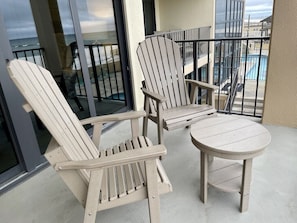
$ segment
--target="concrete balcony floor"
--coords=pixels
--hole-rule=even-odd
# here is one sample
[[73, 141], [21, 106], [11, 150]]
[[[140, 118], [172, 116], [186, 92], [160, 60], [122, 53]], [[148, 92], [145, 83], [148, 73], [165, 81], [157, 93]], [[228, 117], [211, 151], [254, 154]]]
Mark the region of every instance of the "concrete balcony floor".
[[[161, 223], [179, 223], [183, 222], [192, 223], [225, 223], [235, 222], [240, 223], [262, 223], [266, 222], [273, 223], [293, 223], [297, 222], [297, 129], [277, 126], [266, 125], [272, 136], [272, 142], [262, 156], [255, 158], [253, 162], [253, 177], [248, 211], [244, 213], [239, 212], [240, 197], [239, 193], [228, 193], [209, 187], [208, 192], [208, 201], [204, 205], [199, 198], [200, 164], [199, 160], [200, 152], [191, 144], [190, 129], [181, 129], [169, 132], [165, 131], [165, 143], [169, 153], [162, 161], [164, 167], [173, 186], [173, 192], [161, 196]], [[84, 210], [56, 173], [51, 166], [1, 196], [0, 201], [0, 222], [7, 223], [71, 223], [79, 223], [83, 221]], [[129, 222], [134, 223], [149, 222], [147, 200], [135, 203], [97, 213], [97, 223]], [[114, 135], [121, 139], [126, 139], [129, 126], [128, 122], [122, 122], [116, 128], [112, 128], [103, 134], [103, 143], [114, 142]], [[149, 137], [156, 143], [156, 126], [150, 122], [149, 131]]]

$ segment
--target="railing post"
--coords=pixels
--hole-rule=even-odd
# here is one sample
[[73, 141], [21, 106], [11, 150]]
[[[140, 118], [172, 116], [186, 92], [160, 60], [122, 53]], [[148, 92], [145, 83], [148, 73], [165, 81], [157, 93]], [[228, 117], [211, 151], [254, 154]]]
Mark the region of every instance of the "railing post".
[[[114, 55], [113, 46], [111, 43], [111, 55], [113, 67], [115, 81], [116, 83], [116, 91], [118, 98], [119, 100], [120, 98], [118, 83], [118, 80], [116, 72], [115, 60]], [[112, 99], [114, 99], [113, 96]]]
[[91, 59], [92, 68], [95, 81], [96, 93], [97, 93], [98, 101], [102, 101], [101, 100], [100, 88], [98, 82], [98, 78], [96, 66], [95, 61], [93, 49], [92, 45], [89, 45], [88, 47]]
[[[220, 45], [219, 52], [219, 63], [218, 70], [219, 68], [218, 73], [218, 84], [220, 87], [221, 83], [221, 66], [222, 60], [221, 62], [222, 52], [222, 40], [220, 40], [220, 42], [219, 47]], [[219, 88], [218, 95], [218, 110], [220, 110], [220, 92], [221, 92]]]
[[257, 74], [256, 89], [255, 95], [254, 110], [254, 116], [256, 115], [257, 105], [258, 90], [259, 84], [260, 68], [261, 64], [262, 50], [263, 39], [261, 39], [260, 46], [259, 56], [258, 65]]
[[[197, 59], [198, 61], [197, 54], [197, 42], [199, 45], [198, 41], [194, 41], [192, 42], [193, 44], [193, 75], [195, 80], [200, 80], [198, 74], [199, 76], [198, 71], [198, 66]], [[201, 101], [201, 90], [199, 87], [198, 94], [198, 102], [200, 105]]]
[[[98, 45], [96, 46], [98, 55], [99, 59], [98, 57], [99, 61], [100, 69], [102, 77], [103, 87], [105, 98], [107, 94], [106, 93], [106, 88], [104, 76], [104, 71], [101, 57], [100, 48], [101, 45]], [[102, 99], [102, 96], [101, 97]]]
[[242, 92], [243, 90], [242, 97], [241, 110], [241, 114], [243, 114], [243, 110], [244, 102], [245, 94], [246, 78], [247, 62], [248, 53], [249, 39], [247, 39], [246, 47], [245, 58], [244, 74], [243, 87]]
[[208, 48], [207, 53], [208, 51], [207, 57], [207, 61], [208, 59], [207, 64], [208, 64], [207, 69], [207, 74], [206, 79], [207, 77], [206, 82], [209, 83], [209, 72], [210, 68], [209, 70], [210, 60], [210, 41], [206, 42], [208, 43]]
[[235, 50], [234, 44], [234, 40], [232, 40], [232, 46], [231, 61], [231, 78], [230, 89], [230, 93], [228, 102], [229, 114], [231, 114], [232, 105], [233, 89], [233, 68], [234, 62], [233, 64], [234, 60], [234, 48]]
[[191, 42], [193, 43], [193, 73], [195, 80], [197, 76], [197, 42], [195, 41]]
[[[110, 95], [113, 95], [112, 85], [111, 84], [110, 71], [108, 63], [108, 57], [106, 49], [106, 45], [104, 45], [105, 62], [106, 64], [107, 71], [109, 84], [110, 90]], [[107, 94], [106, 95], [107, 97]]]
[[[183, 66], [183, 71], [184, 73], [184, 68], [186, 61], [186, 46], [185, 48], [186, 44], [185, 42], [182, 42], [182, 52]], [[184, 31], [183, 34], [183, 40], [186, 40], [186, 31]]]

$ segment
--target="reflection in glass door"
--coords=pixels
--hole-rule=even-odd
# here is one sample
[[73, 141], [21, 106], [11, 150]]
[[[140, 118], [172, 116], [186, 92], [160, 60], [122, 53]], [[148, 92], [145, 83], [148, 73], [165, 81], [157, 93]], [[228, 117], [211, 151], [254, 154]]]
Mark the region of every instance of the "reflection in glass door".
[[[72, 17], [74, 21], [76, 12], [79, 26], [74, 28], [80, 32], [78, 38], [81, 37], [87, 66], [91, 85], [92, 95], [94, 98], [95, 107], [97, 115], [109, 114], [114, 113], [126, 107], [127, 105], [127, 96], [124, 85], [124, 78], [127, 78], [122, 70], [122, 61], [118, 38], [119, 34], [116, 26], [113, 0], [77, 0], [76, 2], [70, 1], [72, 5]], [[74, 65], [79, 68], [80, 64], [79, 57], [75, 59]], [[82, 92], [79, 84], [78, 89]]]
[[18, 165], [18, 162], [12, 142], [12, 138], [10, 134], [7, 121], [4, 116], [1, 104], [0, 106], [0, 174], [1, 174], [6, 171], [15, 166]]

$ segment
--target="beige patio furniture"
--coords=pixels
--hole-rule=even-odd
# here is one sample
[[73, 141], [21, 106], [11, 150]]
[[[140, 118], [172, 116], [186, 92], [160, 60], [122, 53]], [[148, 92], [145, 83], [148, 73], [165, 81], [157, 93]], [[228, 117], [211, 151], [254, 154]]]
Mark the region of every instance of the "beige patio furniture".
[[[208, 184], [227, 192], [238, 192], [241, 194], [240, 205], [240, 211], [244, 212], [248, 210], [249, 199], [252, 175], [252, 163], [254, 158], [262, 154], [271, 141], [271, 135], [265, 127], [255, 122], [246, 119], [225, 115], [227, 116], [219, 116], [205, 119], [192, 126], [191, 131], [191, 136], [193, 144], [201, 151], [200, 160], [200, 198], [203, 203], [207, 203], [207, 194]], [[242, 163], [236, 162], [242, 160]]]
[[[179, 45], [171, 40], [161, 37], [151, 37], [141, 42], [137, 49], [137, 53], [144, 76], [144, 80], [145, 85], [142, 89], [145, 96], [145, 103], [144, 107], [147, 115], [144, 119], [143, 128], [143, 135], [147, 136], [148, 118], [157, 124], [158, 132], [158, 142], [163, 144], [163, 128], [169, 131], [179, 128], [188, 126], [210, 115], [214, 115], [216, 111], [214, 108], [214, 91], [218, 87], [203, 82], [185, 79], [185, 75], [182, 71], [182, 64]], [[196, 104], [198, 88], [205, 89], [207, 90], [207, 99], [205, 104]], [[189, 95], [186, 84], [190, 85], [191, 91]]]
[[[159, 195], [171, 191], [172, 187], [158, 158], [166, 154], [166, 148], [162, 145], [153, 146], [149, 139], [138, 134], [138, 119], [144, 116], [145, 112], [130, 112], [97, 117], [93, 117], [80, 121], [72, 111], [61, 92], [49, 71], [35, 64], [20, 60], [11, 60], [8, 65], [9, 74], [25, 98], [28, 103], [24, 107], [28, 113], [32, 110], [36, 113], [52, 135], [52, 139], [46, 152], [45, 156], [58, 173], [75, 196], [85, 208], [84, 223], [94, 223], [96, 218], [97, 211], [106, 209], [126, 204], [147, 198], [149, 205], [150, 223], [160, 223], [160, 210]], [[124, 142], [107, 149], [99, 149], [100, 137], [102, 126], [105, 122], [126, 120], [131, 118], [132, 138]], [[89, 136], [83, 125], [90, 124], [93, 126], [92, 140]], [[114, 136], [115, 141], [118, 136]]]

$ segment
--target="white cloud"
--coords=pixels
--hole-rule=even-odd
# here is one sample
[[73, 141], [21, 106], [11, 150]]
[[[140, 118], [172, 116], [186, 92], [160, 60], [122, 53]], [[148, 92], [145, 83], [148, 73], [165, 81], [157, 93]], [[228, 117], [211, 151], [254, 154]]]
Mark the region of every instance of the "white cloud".
[[246, 6], [246, 9], [244, 10], [249, 11], [271, 11], [272, 9], [272, 4], [271, 6], [269, 5], [264, 5], [262, 4], [260, 5]]
[[262, 1], [256, 0], [246, 0], [245, 11], [245, 19], [246, 21], [249, 17], [251, 19], [249, 20], [257, 21], [261, 20], [271, 15], [272, 15], [273, 5], [273, 0], [260, 0]]

